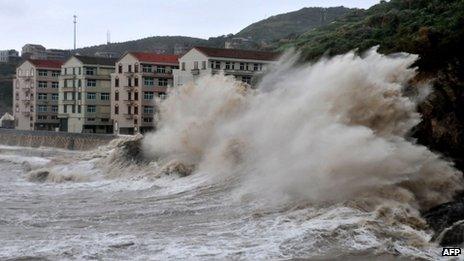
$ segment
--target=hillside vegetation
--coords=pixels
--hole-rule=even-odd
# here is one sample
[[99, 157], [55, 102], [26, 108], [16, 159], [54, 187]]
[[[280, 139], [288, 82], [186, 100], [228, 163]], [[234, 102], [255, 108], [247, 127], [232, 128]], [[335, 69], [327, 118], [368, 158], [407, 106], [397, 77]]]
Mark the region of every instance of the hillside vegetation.
[[155, 36], [142, 39], [124, 42], [106, 44], [78, 49], [77, 52], [82, 54], [91, 55], [95, 54], [97, 52], [115, 52], [119, 54], [123, 54], [127, 51], [139, 51], [154, 52], [161, 48], [166, 49], [168, 53], [173, 53], [173, 49], [176, 44], [189, 46], [202, 45], [209, 46], [208, 42], [204, 39], [188, 37], [180, 36]]
[[302, 51], [303, 60], [312, 60], [323, 55], [335, 55], [357, 48], [361, 51], [376, 45], [380, 45], [379, 50], [384, 53], [403, 52], [419, 54], [421, 59], [416, 63], [420, 70], [419, 78], [426, 78], [433, 79], [434, 91], [419, 109], [423, 116], [423, 120], [413, 134], [421, 143], [450, 157], [454, 158], [460, 168], [464, 169], [464, 40], [464, 0], [392, 0], [374, 6], [367, 10], [357, 10], [327, 26], [306, 32], [290, 43], [279, 46], [280, 51], [293, 46]]
[[249, 37], [258, 43], [263, 41], [270, 42], [285, 38], [291, 38], [299, 35], [309, 30], [325, 25], [346, 14], [353, 9], [342, 7], [321, 8], [317, 7], [305, 8], [292, 12], [276, 15], [252, 24], [248, 26], [233, 36], [236, 37]]

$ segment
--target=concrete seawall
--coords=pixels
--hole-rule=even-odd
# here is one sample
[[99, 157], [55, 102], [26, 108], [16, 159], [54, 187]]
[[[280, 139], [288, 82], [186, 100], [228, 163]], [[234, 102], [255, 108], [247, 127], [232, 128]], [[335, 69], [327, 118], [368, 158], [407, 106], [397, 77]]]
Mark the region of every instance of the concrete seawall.
[[53, 147], [72, 150], [90, 150], [102, 145], [105, 145], [117, 137], [116, 135], [100, 134], [89, 134], [71, 133], [61, 132], [39, 131], [29, 131], [6, 129], [0, 129], [0, 144], [12, 146], [39, 147]]

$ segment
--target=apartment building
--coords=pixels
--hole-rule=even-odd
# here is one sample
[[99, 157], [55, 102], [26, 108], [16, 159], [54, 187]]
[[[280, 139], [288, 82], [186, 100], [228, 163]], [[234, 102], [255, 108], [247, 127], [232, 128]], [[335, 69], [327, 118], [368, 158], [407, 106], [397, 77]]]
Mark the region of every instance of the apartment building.
[[22, 47], [21, 57], [25, 59], [35, 59], [54, 60], [66, 61], [71, 55], [71, 51], [67, 50], [53, 49], [46, 49], [44, 46], [35, 44], [27, 44]]
[[59, 112], [58, 117], [60, 121], [60, 130], [75, 133], [113, 133], [113, 125], [111, 119], [110, 99], [111, 87], [111, 74], [114, 72], [116, 59], [100, 57], [74, 55], [65, 62], [61, 69], [61, 74], [59, 78]]
[[112, 87], [111, 98], [111, 116], [114, 122], [114, 129], [115, 133], [126, 134], [132, 134], [151, 130], [155, 127], [154, 116], [156, 109], [156, 97], [163, 98], [166, 94], [168, 90], [173, 84], [173, 78], [172, 71], [178, 68], [178, 56], [152, 53], [131, 52], [122, 56], [116, 63], [116, 72], [111, 75], [111, 83]]
[[256, 51], [231, 49], [227, 49], [203, 47], [194, 47], [179, 59], [180, 68], [173, 71], [174, 79], [174, 85], [179, 86], [191, 82], [204, 75], [212, 75], [222, 71], [226, 75], [232, 75], [238, 80], [253, 85], [257, 80], [257, 76], [263, 72], [269, 64], [274, 62], [279, 58], [279, 53]]
[[14, 80], [13, 97], [13, 107], [15, 122], [15, 128], [22, 130], [56, 130], [59, 125], [59, 121], [57, 117], [58, 113], [58, 91], [59, 83], [58, 83], [62, 62], [49, 60], [34, 60], [30, 59], [22, 63], [16, 70], [16, 79]]
[[12, 60], [15, 61], [19, 60], [19, 52], [13, 49], [9, 50], [0, 50], [0, 63], [8, 63], [12, 61]]

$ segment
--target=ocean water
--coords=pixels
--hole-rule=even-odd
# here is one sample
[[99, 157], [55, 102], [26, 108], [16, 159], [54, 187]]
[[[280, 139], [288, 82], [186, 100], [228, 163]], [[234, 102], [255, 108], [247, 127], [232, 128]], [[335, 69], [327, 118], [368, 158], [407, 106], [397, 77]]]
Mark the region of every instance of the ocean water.
[[[410, 54], [380, 55], [375, 48], [361, 55], [350, 53], [310, 64], [299, 64], [297, 54], [287, 54], [264, 75], [256, 89], [248, 89], [231, 77], [218, 74], [172, 90], [158, 108], [157, 131], [141, 137], [123, 137], [93, 151], [79, 152], [45, 148], [0, 147], [0, 260], [207, 260], [376, 259], [440, 259], [441, 250], [435, 242], [431, 242], [432, 232], [420, 215], [420, 211], [451, 200], [455, 192], [463, 188], [462, 174], [454, 168], [452, 163], [415, 142], [410, 136], [411, 129], [422, 119], [416, 108], [418, 103], [425, 100], [432, 87], [427, 82], [410, 85], [417, 72], [413, 66], [418, 57]], [[413, 88], [414, 96], [404, 97], [404, 88]], [[141, 153], [129, 148], [140, 148]]]
[[[249, 199], [235, 199], [232, 191], [237, 184], [230, 180], [212, 183], [208, 176], [200, 174], [187, 177], [172, 175], [153, 179], [143, 178], [104, 178], [94, 160], [68, 160], [77, 157], [79, 153], [52, 149], [38, 149], [11, 147], [0, 147], [0, 260], [35, 258], [39, 260], [92, 260], [99, 259], [144, 260], [186, 259], [193, 260], [230, 259], [255, 260], [274, 259], [385, 256], [414, 257], [433, 259], [440, 253], [438, 247], [428, 242], [431, 236], [430, 232], [399, 224], [386, 224], [373, 213], [364, 211], [347, 203], [312, 205], [303, 202], [270, 207], [267, 203]], [[81, 175], [87, 177], [90, 171], [94, 174], [91, 178], [77, 181], [39, 182], [29, 180], [29, 168], [40, 168], [56, 164], [68, 164], [67, 171], [60, 165], [61, 175]]]

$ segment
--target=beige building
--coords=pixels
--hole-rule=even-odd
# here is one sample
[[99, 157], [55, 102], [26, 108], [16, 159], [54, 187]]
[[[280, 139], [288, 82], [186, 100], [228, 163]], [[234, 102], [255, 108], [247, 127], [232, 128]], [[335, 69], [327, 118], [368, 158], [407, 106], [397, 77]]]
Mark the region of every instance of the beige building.
[[111, 117], [114, 122], [114, 129], [115, 133], [126, 134], [133, 134], [139, 132], [145, 132], [151, 130], [155, 127], [154, 116], [156, 109], [156, 97], [164, 97], [167, 91], [173, 84], [173, 78], [172, 71], [178, 67], [178, 56], [150, 53], [131, 52], [124, 55], [116, 62], [116, 72], [111, 75], [112, 94], [111, 95]]
[[279, 53], [257, 51], [230, 49], [226, 49], [203, 47], [195, 47], [179, 58], [180, 69], [173, 71], [174, 77], [174, 83], [176, 87], [193, 81], [202, 76], [215, 74], [223, 71], [225, 75], [233, 75], [238, 80], [252, 85], [257, 80], [257, 76], [264, 71], [269, 64], [276, 61], [279, 57]]
[[113, 126], [111, 118], [110, 100], [111, 86], [111, 75], [114, 71], [116, 59], [100, 57], [85, 56], [75, 55], [68, 59], [63, 65], [61, 69], [61, 75], [59, 79], [59, 108], [60, 130], [75, 133], [113, 133]]
[[59, 123], [57, 116], [58, 112], [58, 90], [59, 85], [58, 81], [62, 62], [47, 60], [27, 60], [20, 65], [16, 71], [16, 78], [14, 81], [13, 102], [13, 106], [15, 122], [15, 128], [22, 130], [57, 130]]

